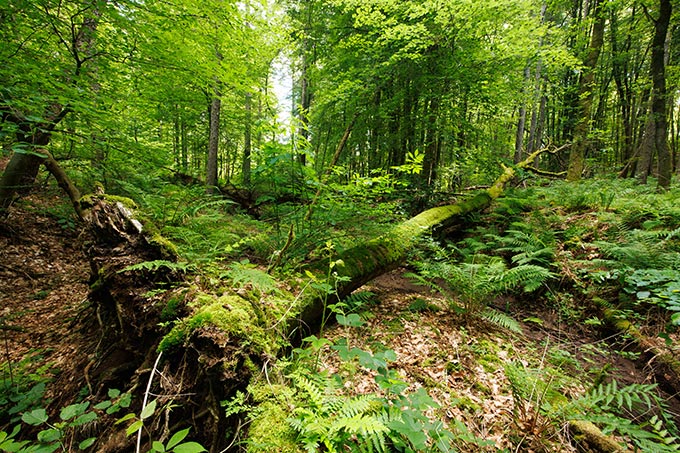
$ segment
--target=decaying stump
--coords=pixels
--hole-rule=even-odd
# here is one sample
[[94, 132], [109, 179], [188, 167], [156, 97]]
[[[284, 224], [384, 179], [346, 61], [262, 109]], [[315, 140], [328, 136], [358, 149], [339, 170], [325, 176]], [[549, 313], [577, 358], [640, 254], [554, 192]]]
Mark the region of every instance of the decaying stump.
[[[168, 319], [167, 309], [172, 305], [174, 317], [180, 318], [188, 314], [181, 299], [190, 297], [172, 291], [171, 285], [177, 285], [186, 278], [180, 266], [172, 266], [178, 260], [174, 247], [160, 236], [151, 224], [137, 219], [133, 204], [128, 200], [101, 194], [84, 197], [85, 219], [90, 240], [85, 250], [91, 266], [91, 291], [89, 296], [94, 308], [95, 328], [102, 332], [96, 356], [85, 369], [86, 379], [91, 392], [101, 398], [109, 388], [122, 388], [135, 394], [134, 402], [139, 406], [158, 352], [158, 345], [169, 329], [161, 324]], [[249, 374], [236, 372], [240, 345], [215, 329], [206, 328], [196, 332], [181, 351], [164, 355], [155, 387], [159, 407], [180, 398], [180, 405], [151, 421], [147, 427], [157, 441], [189, 425], [195, 426], [198, 432], [192, 430], [192, 436], [216, 450], [223, 442], [226, 422], [218, 403], [248, 382]], [[130, 451], [132, 439], [121, 435], [122, 427], [118, 426], [101, 436], [105, 440], [98, 447], [99, 452]]]

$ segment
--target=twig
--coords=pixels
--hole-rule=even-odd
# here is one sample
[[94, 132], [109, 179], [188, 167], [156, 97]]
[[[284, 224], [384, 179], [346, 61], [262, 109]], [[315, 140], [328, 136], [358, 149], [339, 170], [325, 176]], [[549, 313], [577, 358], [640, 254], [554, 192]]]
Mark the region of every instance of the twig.
[[[145, 393], [142, 407], [141, 412], [144, 412], [145, 407], [147, 406], [148, 396], [149, 396], [152, 383], [155, 374], [160, 360], [162, 355], [162, 351], [160, 351], [157, 357], [150, 375], [149, 379]], [[136, 453], [140, 453], [141, 448], [141, 444], [142, 430], [143, 426], [140, 426], [138, 432], [136, 448]]]

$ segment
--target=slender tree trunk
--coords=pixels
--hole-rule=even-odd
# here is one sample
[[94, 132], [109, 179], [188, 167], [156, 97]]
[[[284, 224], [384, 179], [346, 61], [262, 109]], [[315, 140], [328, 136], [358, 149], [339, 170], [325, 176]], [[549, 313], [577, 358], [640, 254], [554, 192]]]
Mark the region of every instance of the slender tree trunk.
[[[514, 163], [519, 163], [522, 159], [524, 152], [524, 140], [526, 125], [526, 117], [527, 113], [526, 102], [524, 98], [519, 109], [518, 118], [515, 141]], [[524, 87], [521, 93], [525, 94], [530, 78], [530, 69], [527, 64], [524, 71]]]
[[427, 186], [431, 186], [436, 179], [436, 172], [440, 158], [440, 146], [439, 133], [437, 127], [437, 122], [439, 111], [439, 99], [433, 96], [430, 100], [427, 118], [427, 127], [426, 134], [425, 153], [423, 161], [423, 171], [424, 181]]
[[220, 129], [220, 120], [221, 100], [216, 89], [210, 105], [210, 116], [209, 137], [208, 154], [206, 166], [206, 183], [207, 193], [213, 193], [218, 184], [218, 153]]
[[246, 115], [245, 122], [244, 145], [244, 152], [242, 166], [242, 177], [244, 186], [249, 186], [251, 182], [251, 133], [252, 111], [252, 95], [247, 92], [245, 100], [245, 109]]
[[595, 85], [595, 71], [604, 40], [605, 17], [602, 13], [602, 0], [596, 0], [592, 14], [594, 19], [587, 56], [585, 58], [583, 71], [579, 84], [579, 118], [575, 127], [573, 144], [571, 149], [567, 174], [567, 180], [575, 181], [580, 179], [585, 167], [586, 152], [589, 146], [590, 121]]

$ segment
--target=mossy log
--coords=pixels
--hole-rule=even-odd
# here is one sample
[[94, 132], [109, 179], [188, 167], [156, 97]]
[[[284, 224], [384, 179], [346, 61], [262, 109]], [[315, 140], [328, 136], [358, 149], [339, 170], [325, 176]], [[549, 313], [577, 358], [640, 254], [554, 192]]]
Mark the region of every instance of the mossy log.
[[[407, 253], [421, 237], [437, 229], [449, 228], [458, 223], [467, 214], [482, 211], [491, 205], [492, 201], [501, 196], [507, 183], [515, 177], [516, 168], [523, 168], [532, 165], [541, 154], [548, 152], [553, 153], [559, 150], [542, 149], [533, 153], [515, 167], [503, 166], [503, 172], [491, 186], [460, 202], [451, 205], [436, 207], [425, 211], [405, 221], [378, 237], [339, 253], [335, 260], [338, 264], [334, 268], [336, 280], [337, 298], [344, 297], [373, 279], [395, 268], [403, 262]], [[324, 318], [324, 310], [329, 301], [324, 297], [310, 299], [302, 308], [298, 320], [291, 325], [291, 330], [300, 333], [317, 331]]]
[[[91, 268], [91, 289], [88, 297], [91, 302], [92, 316], [82, 322], [98, 341], [91, 360], [84, 368], [84, 380], [94, 400], [104, 397], [108, 388], [122, 388], [135, 394], [133, 405], [138, 405], [142, 400], [142, 392], [158, 353], [157, 348], [168, 329], [161, 325], [167, 318], [168, 307], [173, 309], [172, 317], [186, 317], [188, 309], [172, 299], [182, 299], [170, 288], [185, 279], [183, 267], [175, 264], [178, 257], [173, 245], [162, 237], [153, 224], [140, 218], [131, 200], [99, 193], [81, 198], [89, 240], [85, 249]], [[237, 373], [243, 361], [239, 353], [241, 346], [236, 338], [227, 343], [216, 329], [204, 329], [178, 355], [168, 354], [162, 365], [162, 391], [170, 396], [158, 396], [159, 406], [172, 402], [174, 393], [185, 394], [181, 406], [172, 412], [177, 420], [194, 420], [197, 427], [192, 434], [208, 445], [221, 445], [215, 438], [226, 429], [224, 416], [220, 416], [219, 402], [234, 389], [228, 385], [240, 386], [247, 377], [237, 376], [231, 379], [224, 374]], [[101, 434], [97, 448], [99, 452], [133, 451], [132, 438], [120, 437], [120, 426]], [[167, 428], [150, 423], [147, 429], [158, 440]], [[135, 265], [155, 262], [160, 265]], [[132, 410], [139, 412], [140, 407], [132, 406]]]
[[570, 432], [573, 438], [573, 443], [582, 451], [596, 453], [625, 453], [629, 451], [621, 447], [621, 445], [612, 438], [606, 435], [596, 426], [591, 422], [580, 420], [571, 420], [568, 424]]
[[680, 361], [671, 354], [660, 350], [655, 343], [646, 336], [633, 324], [624, 317], [626, 316], [621, 316], [621, 312], [611, 307], [609, 303], [595, 296], [592, 300], [600, 309], [605, 322], [619, 333], [627, 335], [633, 339], [636, 351], [640, 353], [639, 361], [641, 367], [651, 366], [658, 382], [669, 394], [680, 394]]

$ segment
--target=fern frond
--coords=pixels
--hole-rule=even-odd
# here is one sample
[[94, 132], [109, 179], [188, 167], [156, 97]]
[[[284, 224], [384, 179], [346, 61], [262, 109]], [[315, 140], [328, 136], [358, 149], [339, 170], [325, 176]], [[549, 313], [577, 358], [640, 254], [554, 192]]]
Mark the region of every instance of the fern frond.
[[511, 317], [499, 311], [489, 308], [481, 312], [480, 316], [484, 319], [492, 324], [496, 325], [516, 333], [522, 333], [522, 329], [520, 323]]
[[500, 275], [498, 281], [501, 287], [505, 290], [509, 290], [523, 285], [524, 292], [530, 292], [538, 288], [544, 281], [554, 277], [554, 274], [544, 267], [536, 265], [527, 264], [513, 267]]
[[128, 266], [118, 271], [119, 274], [128, 271], [136, 271], [140, 270], [155, 271], [163, 268], [169, 271], [175, 271], [186, 272], [194, 268], [191, 264], [184, 262], [173, 262], [165, 260], [155, 260], [151, 261], [146, 261]]
[[368, 306], [375, 303], [376, 299], [376, 294], [370, 291], [357, 291], [344, 298], [341, 302], [345, 304], [348, 312], [355, 312], [361, 310], [362, 307]]
[[224, 276], [232, 280], [233, 285], [239, 288], [243, 288], [250, 285], [261, 294], [280, 293], [276, 279], [263, 270], [259, 269], [254, 265], [245, 260], [241, 262], [232, 263], [229, 270], [224, 273]]

